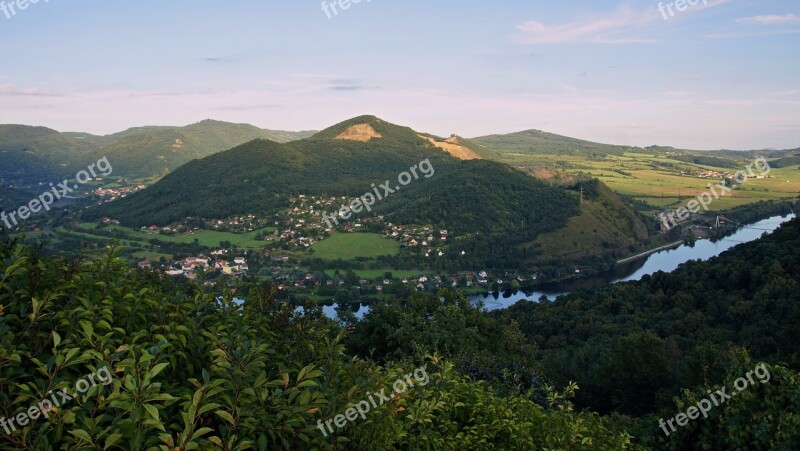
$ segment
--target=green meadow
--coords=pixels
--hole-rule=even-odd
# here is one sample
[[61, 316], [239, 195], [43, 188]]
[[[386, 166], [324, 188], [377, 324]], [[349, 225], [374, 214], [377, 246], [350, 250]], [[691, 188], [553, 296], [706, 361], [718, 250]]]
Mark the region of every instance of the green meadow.
[[333, 232], [331, 236], [313, 245], [314, 256], [326, 260], [335, 260], [339, 259], [350, 260], [360, 257], [366, 258], [387, 255], [397, 255], [400, 250], [400, 244], [393, 240], [385, 238], [381, 235], [377, 234], [361, 233], [349, 233]]

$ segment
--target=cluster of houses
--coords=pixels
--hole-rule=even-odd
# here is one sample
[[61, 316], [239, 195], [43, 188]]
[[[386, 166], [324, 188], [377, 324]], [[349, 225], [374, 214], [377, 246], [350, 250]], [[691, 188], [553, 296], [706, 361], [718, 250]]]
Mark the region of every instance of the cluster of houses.
[[[291, 249], [304, 249], [325, 238], [332, 230], [323, 218], [325, 213], [331, 214], [349, 202], [347, 197], [329, 197], [307, 196], [300, 195], [289, 199], [292, 204], [283, 221], [276, 221], [275, 225], [279, 227], [275, 237], [273, 246], [286, 245]], [[443, 246], [447, 240], [449, 235], [447, 230], [441, 230], [436, 234], [431, 227], [395, 225], [391, 223], [386, 223], [383, 216], [378, 216], [342, 222], [340, 226], [343, 232], [356, 232], [368, 230], [383, 230], [384, 235], [394, 239], [410, 247], [430, 248], [425, 251], [429, 256], [435, 253], [443, 256], [443, 249], [434, 249], [435, 245]], [[273, 237], [267, 237], [266, 241], [273, 241]]]
[[[300, 195], [288, 198], [290, 205], [287, 210], [272, 217], [259, 216], [254, 214], [242, 215], [219, 220], [201, 219], [204, 229], [236, 233], [244, 233], [274, 227], [278, 230], [266, 229], [255, 238], [263, 240], [265, 249], [303, 250], [309, 248], [333, 231], [324, 220], [324, 214], [337, 211], [343, 205], [347, 205], [348, 197], [328, 197]], [[356, 232], [369, 230], [375, 232], [383, 230], [384, 235], [394, 239], [411, 248], [417, 248], [428, 257], [444, 255], [444, 247], [450, 237], [448, 230], [435, 231], [429, 226], [410, 225], [406, 226], [386, 223], [383, 215], [359, 220], [343, 221], [339, 227], [345, 232]], [[167, 235], [182, 234], [190, 234], [201, 229], [197, 220], [188, 217], [186, 222], [161, 227], [154, 225], [142, 228], [142, 232]]]
[[[538, 279], [538, 274], [528, 276], [520, 274], [512, 274], [506, 273], [502, 275], [493, 274], [485, 269], [476, 273], [468, 272], [464, 273], [454, 274], [444, 277], [437, 275], [421, 275], [416, 277], [402, 278], [401, 283], [406, 284], [410, 284], [420, 291], [450, 287], [454, 288], [461, 287], [471, 287], [477, 285], [486, 287], [493, 284], [501, 285], [515, 280], [520, 284], [525, 284]], [[385, 285], [391, 282], [384, 280]]]
[[268, 218], [260, 217], [254, 214], [248, 214], [250, 215], [233, 216], [233, 217], [221, 220], [203, 220], [206, 224], [206, 229], [224, 232], [241, 233], [252, 232], [252, 231], [261, 229], [270, 225], [272, 221]]
[[389, 287], [396, 283], [410, 286], [416, 291], [435, 291], [442, 288], [454, 288], [479, 286], [487, 288], [516, 282], [521, 286], [526, 284], [533, 283], [538, 279], [538, 274], [529, 275], [513, 274], [493, 275], [490, 271], [483, 270], [476, 273], [470, 272], [446, 275], [425, 274], [397, 279], [383, 279], [379, 278], [372, 280], [361, 278], [348, 283], [343, 277], [338, 276], [330, 277], [308, 273], [304, 275], [285, 275], [278, 278], [277, 288], [281, 291], [300, 291], [312, 292], [320, 288], [347, 288], [351, 286], [356, 286], [365, 292], [390, 292]]
[[441, 230], [435, 235], [432, 228], [427, 226], [410, 226], [396, 225], [388, 223], [385, 231], [385, 235], [395, 239], [409, 246], [414, 247], [418, 246], [425, 247], [432, 247], [436, 244], [443, 244], [447, 241], [449, 234], [447, 230]]
[[[386, 236], [397, 240], [411, 248], [418, 248], [420, 253], [424, 254], [425, 257], [441, 257], [445, 255], [447, 241], [449, 236], [448, 230], [440, 230], [436, 234], [431, 227], [423, 226], [410, 226], [394, 225], [389, 223], [385, 232]], [[461, 255], [467, 254], [462, 250]]]
[[152, 225], [148, 227], [146, 226], [141, 227], [141, 231], [145, 233], [152, 234], [175, 235], [187, 235], [200, 230], [200, 228], [198, 227], [191, 228], [183, 225], [174, 225], [170, 226], [160, 227], [156, 225]]
[[726, 176], [727, 173], [725, 173], [713, 170], [706, 170], [700, 169], [702, 170], [697, 171], [696, 175], [698, 178], [711, 179], [720, 179]]
[[[164, 270], [165, 274], [171, 276], [183, 276], [192, 280], [196, 278], [197, 272], [199, 270], [219, 272], [222, 276], [235, 277], [241, 277], [247, 274], [249, 267], [244, 257], [236, 257], [231, 261], [225, 260], [224, 255], [225, 251], [213, 251], [212, 257], [202, 256], [191, 256], [175, 262]], [[150, 262], [140, 262], [138, 266], [142, 269], [146, 269], [150, 268]]]
[[[131, 194], [144, 189], [148, 186], [144, 184], [135, 184], [116, 188], [99, 187], [94, 190], [95, 195], [103, 199], [104, 202], [110, 202], [126, 197]], [[121, 179], [118, 183], [124, 183]]]
[[[697, 178], [710, 179], [715, 179], [730, 180], [735, 177], [735, 173], [728, 171], [723, 172], [712, 170], [700, 170], [696, 172]], [[764, 174], [747, 174], [745, 178], [752, 179], [764, 179], [768, 178], [768, 175]]]

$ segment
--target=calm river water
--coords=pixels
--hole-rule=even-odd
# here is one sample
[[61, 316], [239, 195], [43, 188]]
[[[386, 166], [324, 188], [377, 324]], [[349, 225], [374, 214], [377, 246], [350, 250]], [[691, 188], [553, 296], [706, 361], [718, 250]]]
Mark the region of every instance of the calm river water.
[[[470, 296], [473, 302], [483, 302], [487, 311], [506, 308], [521, 300], [538, 301], [543, 295], [551, 300], [579, 288], [595, 288], [610, 283], [639, 280], [646, 275], [651, 275], [659, 271], [672, 272], [680, 265], [691, 260], [706, 260], [719, 255], [737, 245], [755, 240], [776, 230], [781, 224], [795, 218], [794, 214], [785, 216], [776, 216], [744, 226], [728, 237], [712, 242], [708, 240], [698, 240], [693, 246], [685, 245], [655, 253], [636, 261], [618, 266], [612, 274], [556, 284], [539, 291], [511, 291]], [[324, 313], [331, 318], [336, 318], [336, 306], [325, 306]], [[355, 313], [359, 318], [369, 311], [369, 306], [361, 305]]]

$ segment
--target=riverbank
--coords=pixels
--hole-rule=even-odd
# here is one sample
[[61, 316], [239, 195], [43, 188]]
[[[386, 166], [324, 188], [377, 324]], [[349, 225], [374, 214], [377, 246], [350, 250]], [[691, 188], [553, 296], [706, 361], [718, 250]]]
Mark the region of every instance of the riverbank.
[[619, 265], [631, 262], [636, 260], [650, 255], [654, 253], [659, 252], [663, 250], [672, 249], [684, 244], [684, 241], [676, 241], [676, 242], [653, 249], [624, 259], [618, 260], [617, 263]]
[[708, 260], [740, 244], [757, 240], [765, 233], [771, 233], [784, 223], [794, 218], [794, 214], [775, 216], [743, 226], [730, 236], [715, 240], [702, 240], [651, 253], [644, 262], [633, 267], [620, 266], [615, 274], [575, 281], [574, 283], [549, 285], [549, 289], [532, 291], [522, 290], [491, 293], [469, 297], [474, 302], [482, 301], [488, 310], [502, 309], [522, 300], [540, 300], [543, 296], [551, 301], [559, 296], [568, 294], [580, 289], [595, 289], [603, 285], [638, 280], [647, 275], [651, 275], [657, 272], [672, 272], [685, 262], [692, 260]]

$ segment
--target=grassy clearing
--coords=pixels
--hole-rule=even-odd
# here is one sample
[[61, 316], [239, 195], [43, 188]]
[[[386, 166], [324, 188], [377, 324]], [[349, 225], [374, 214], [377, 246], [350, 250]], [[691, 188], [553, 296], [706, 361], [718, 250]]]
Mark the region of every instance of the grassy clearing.
[[168, 260], [172, 260], [173, 256], [169, 254], [160, 253], [148, 251], [140, 251], [132, 254], [133, 257], [139, 260], [146, 260], [150, 262], [156, 262], [160, 261], [160, 258], [163, 257]]
[[395, 255], [399, 253], [400, 247], [399, 243], [393, 240], [384, 238], [383, 236], [378, 234], [358, 233], [345, 233], [333, 232], [331, 236], [311, 246], [314, 251], [314, 256], [320, 258], [327, 260], [334, 260], [338, 259], [351, 260], [360, 257], [376, 257], [386, 255]]
[[[175, 243], [185, 243], [190, 244], [197, 240], [200, 245], [212, 248], [220, 246], [220, 242], [225, 241], [229, 241], [232, 245], [236, 245], [241, 248], [257, 249], [262, 247], [267, 244], [266, 241], [256, 240], [255, 236], [260, 230], [241, 234], [215, 231], [201, 230], [188, 235], [172, 236], [157, 234], [149, 234], [141, 231], [119, 226], [109, 226], [108, 230], [119, 230], [132, 239], [142, 241], [146, 243], [153, 239], [156, 239], [162, 242]], [[81, 223], [81, 227], [88, 230], [94, 230], [95, 224], [91, 223]], [[274, 228], [262, 229], [265, 230], [274, 231]]]
[[[427, 273], [426, 271], [416, 270], [404, 270], [380, 269], [362, 270], [364, 269], [354, 271], [359, 277], [371, 280], [378, 278], [383, 278], [386, 272], [390, 272], [394, 278], [398, 278], [411, 277]], [[334, 277], [335, 273], [335, 269], [329, 269], [324, 272], [330, 277]], [[346, 274], [346, 270], [340, 270], [339, 272], [342, 277]]]

